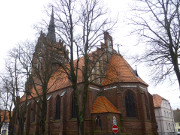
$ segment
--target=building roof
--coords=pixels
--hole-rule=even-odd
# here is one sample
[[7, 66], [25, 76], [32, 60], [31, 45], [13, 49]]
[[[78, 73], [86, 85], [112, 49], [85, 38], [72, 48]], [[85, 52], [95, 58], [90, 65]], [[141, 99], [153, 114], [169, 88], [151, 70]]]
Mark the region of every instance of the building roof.
[[174, 117], [174, 121], [176, 122], [180, 122], [180, 110], [178, 109], [173, 111]]
[[115, 54], [116, 55], [112, 55], [110, 60], [108, 66], [106, 73], [106, 75], [102, 83], [103, 86], [108, 85], [112, 83], [121, 82], [138, 82], [143, 84], [147, 86], [149, 85], [143, 81], [140, 77], [135, 74], [133, 69], [131, 67], [127, 62], [121, 55]]
[[[0, 114], [1, 120], [0, 118], [1, 121], [0, 122], [9, 122], [10, 121], [9, 116], [9, 111], [5, 110], [0, 110]], [[13, 114], [11, 111], [11, 116]]]
[[161, 107], [162, 101], [163, 100], [169, 101], [157, 94], [153, 94], [153, 99], [154, 107], [157, 108]]
[[116, 108], [107, 98], [103, 96], [98, 96], [93, 105], [92, 112], [90, 112], [94, 114], [101, 113], [120, 113]]
[[[148, 84], [143, 81], [140, 77], [136, 75], [131, 67], [123, 57], [119, 54], [112, 54], [111, 58], [110, 59], [108, 64], [107, 62], [107, 69], [105, 72], [105, 77], [101, 84], [103, 86], [104, 86], [119, 82], [125, 82], [132, 83], [132, 82], [136, 83], [140, 83], [146, 85], [144, 86], [148, 86]], [[52, 76], [48, 84], [49, 88], [48, 93], [54, 92], [54, 91], [66, 88], [67, 87], [71, 86], [71, 82], [69, 80], [67, 75], [62, 68], [61, 66]], [[79, 60], [79, 67], [80, 69], [78, 71], [78, 83], [79, 83], [83, 82], [82, 67], [83, 69], [84, 63], [84, 57], [81, 57]], [[32, 88], [31, 93], [33, 97], [37, 97], [36, 89]], [[41, 87], [37, 88], [39, 96], [40, 95], [41, 95]], [[24, 101], [26, 97], [25, 94], [21, 99], [21, 101]], [[93, 53], [89, 54], [93, 57], [94, 57]], [[75, 65], [77, 62], [77, 60], [75, 60], [74, 63]], [[93, 52], [98, 54], [98, 52], [97, 51]], [[31, 97], [32, 96], [27, 97], [30, 99]]]
[[49, 24], [47, 38], [48, 36], [49, 41], [52, 41], [50, 42], [54, 44], [55, 42], [56, 44], [56, 39], [55, 28], [54, 17], [54, 13], [53, 8], [52, 6], [52, 10], [50, 22]]

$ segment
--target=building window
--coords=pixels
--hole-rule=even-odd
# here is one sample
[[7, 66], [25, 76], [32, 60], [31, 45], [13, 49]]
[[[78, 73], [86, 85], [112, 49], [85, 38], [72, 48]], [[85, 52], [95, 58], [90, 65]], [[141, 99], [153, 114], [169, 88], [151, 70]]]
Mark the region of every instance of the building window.
[[136, 117], [136, 109], [134, 99], [133, 93], [129, 91], [128, 91], [125, 96], [126, 111], [126, 112], [127, 117]]
[[171, 131], [171, 124], [169, 122], [169, 128]]
[[147, 120], [150, 120], [150, 114], [148, 102], [146, 95], [145, 97], [145, 102], [146, 112]]
[[58, 95], [56, 99], [56, 110], [55, 117], [56, 121], [58, 119], [60, 119], [60, 111], [61, 99], [59, 95]]
[[42, 57], [40, 56], [37, 60], [37, 70], [41, 70], [42, 68]]
[[31, 122], [35, 122], [36, 109], [36, 103], [33, 104], [32, 113], [32, 117]]
[[75, 99], [74, 94], [73, 92], [72, 99], [72, 118], [77, 118], [77, 108], [76, 110]]
[[108, 51], [111, 52], [112, 52], [112, 44], [110, 39], [108, 39]]
[[8, 120], [8, 117], [6, 116], [4, 116], [4, 120]]
[[96, 128], [99, 129], [99, 128], [102, 129], [100, 116], [97, 116], [95, 120], [96, 124]]
[[7, 131], [6, 130], [2, 130], [2, 134], [5, 135], [6, 135]]

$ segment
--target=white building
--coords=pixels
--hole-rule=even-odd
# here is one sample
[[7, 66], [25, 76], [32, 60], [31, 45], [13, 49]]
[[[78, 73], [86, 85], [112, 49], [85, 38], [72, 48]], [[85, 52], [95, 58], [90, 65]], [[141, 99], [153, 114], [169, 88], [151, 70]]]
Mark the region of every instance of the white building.
[[4, 122], [1, 128], [1, 134], [4, 135], [8, 135], [8, 131], [9, 123], [8, 122]]
[[3, 111], [0, 111], [0, 115], [1, 119], [0, 120], [2, 121], [0, 121], [2, 124], [2, 128], [1, 126], [0, 133], [3, 135], [8, 135], [9, 119], [9, 111], [5, 110], [1, 110]]
[[165, 99], [157, 94], [154, 94], [153, 97], [154, 106], [156, 121], [157, 121], [158, 131], [159, 135], [174, 135], [175, 131], [175, 125], [174, 127], [175, 123], [174, 120], [173, 111], [168, 100]]

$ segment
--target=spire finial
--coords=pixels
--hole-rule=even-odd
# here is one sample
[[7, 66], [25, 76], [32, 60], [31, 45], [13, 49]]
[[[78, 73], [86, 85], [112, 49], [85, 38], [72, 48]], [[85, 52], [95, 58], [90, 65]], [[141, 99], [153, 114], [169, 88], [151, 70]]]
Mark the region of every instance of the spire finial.
[[134, 71], [136, 76], [138, 77], [137, 66], [136, 64], [135, 66], [135, 70]]
[[50, 42], [51, 41], [52, 43], [56, 43], [56, 39], [55, 30], [54, 15], [54, 11], [53, 8], [54, 8], [52, 4], [52, 10], [51, 17], [48, 29], [48, 32], [47, 36]]
[[119, 44], [117, 45], [118, 47], [118, 55], [120, 53], [119, 48]]
[[54, 17], [54, 6], [52, 4], [52, 12], [51, 17], [53, 15]]

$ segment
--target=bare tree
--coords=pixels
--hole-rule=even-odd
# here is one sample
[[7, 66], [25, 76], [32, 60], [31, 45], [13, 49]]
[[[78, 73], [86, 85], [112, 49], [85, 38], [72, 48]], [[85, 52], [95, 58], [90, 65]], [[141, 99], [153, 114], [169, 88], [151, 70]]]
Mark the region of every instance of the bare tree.
[[[11, 98], [11, 106], [9, 107], [9, 111], [11, 112], [14, 106], [13, 114], [15, 115], [11, 115], [11, 113], [9, 113], [9, 120], [10, 118], [9, 127], [9, 134], [12, 135], [13, 133], [14, 127], [13, 122], [15, 119], [16, 114], [18, 118], [23, 117], [25, 117], [20, 115], [20, 109], [19, 105], [20, 99], [19, 93], [22, 91], [23, 93], [22, 87], [23, 89], [23, 77], [22, 68], [19, 62], [18, 57], [18, 50], [16, 47], [9, 52], [8, 60], [6, 60], [6, 69], [5, 67], [6, 72], [4, 73], [4, 77], [3, 79], [4, 83], [4, 87], [7, 93], [9, 92], [9, 94], [11, 95], [7, 96]], [[21, 123], [19, 120], [19, 124]], [[21, 133], [20, 133], [21, 135], [23, 134]], [[20, 131], [22, 131], [21, 129]]]
[[[8, 110], [9, 114], [9, 134], [12, 135], [14, 130], [14, 121], [16, 116], [18, 121], [19, 127], [19, 134], [21, 135], [23, 134], [25, 118], [27, 103], [27, 95], [24, 102], [26, 102], [25, 103], [22, 109], [20, 106], [20, 93], [24, 93], [26, 92], [24, 89], [24, 84], [28, 77], [30, 70], [31, 72], [31, 67], [29, 67], [30, 64], [26, 62], [30, 62], [26, 59], [21, 59], [24, 58], [22, 55], [24, 56], [26, 55], [22, 50], [26, 48], [29, 52], [30, 50], [31, 49], [27, 47], [27, 44], [31, 44], [27, 42], [28, 43], [23, 43], [23, 46], [18, 45], [18, 46], [9, 51], [7, 60], [6, 61], [6, 65], [4, 74], [3, 72], [1, 77], [2, 81], [2, 88], [1, 88], [4, 92], [4, 96], [3, 100], [5, 104], [6, 101], [6, 110]], [[12, 113], [11, 113], [13, 110], [13, 116]]]
[[[90, 77], [94, 74], [93, 69], [96, 68], [100, 68], [99, 63], [103, 55], [105, 49], [99, 53], [94, 53], [90, 55], [90, 53], [98, 47], [97, 44], [102, 38], [104, 30], [110, 31], [112, 27], [112, 22], [109, 21], [106, 16], [106, 11], [102, 7], [100, 1], [96, 0], [85, 0], [81, 1], [71, 0], [64, 0], [62, 1], [55, 1], [52, 5], [54, 6], [56, 23], [57, 33], [59, 37], [65, 46], [68, 46], [69, 52], [69, 56], [68, 63], [64, 63], [59, 60], [59, 64], [68, 77], [69, 80], [71, 81], [74, 95], [77, 116], [78, 132], [79, 135], [84, 135], [84, 124], [86, 107], [88, 90], [89, 84], [101, 77], [104, 76], [99, 74], [95, 78], [90, 81]], [[79, 80], [78, 79], [78, 74], [82, 74], [83, 82], [83, 87], [80, 88], [78, 85]], [[79, 64], [80, 60], [84, 64]], [[84, 58], [82, 61], [80, 59]], [[66, 53], [63, 55], [67, 55]]]
[[5, 80], [4, 76], [3, 78], [1, 77], [0, 93], [0, 100], [1, 104], [0, 105], [0, 130], [1, 132], [1, 128], [7, 121], [8, 110], [10, 112], [9, 110], [11, 110], [12, 106], [10, 93], [11, 92], [7, 91], [6, 87], [7, 89], [6, 85], [7, 87], [7, 80]]
[[[19, 134], [22, 135], [24, 134], [24, 125], [26, 120], [26, 116], [28, 104], [28, 98], [30, 89], [29, 84], [30, 86], [30, 80], [31, 76], [32, 66], [30, 60], [32, 60], [32, 58], [34, 50], [34, 44], [28, 41], [26, 41], [18, 45], [18, 47], [12, 52], [11, 53], [12, 55], [10, 56], [17, 56], [17, 59], [19, 67], [19, 72], [22, 76], [23, 77], [19, 78], [19, 82], [20, 80], [22, 85], [19, 92], [25, 96], [23, 103], [21, 103], [20, 98], [20, 96], [18, 97], [16, 101], [15, 108], [17, 118], [19, 126]], [[25, 83], [25, 88], [24, 86]]]
[[[26, 110], [27, 109], [26, 104], [27, 106], [27, 99], [31, 99], [37, 106], [39, 110], [39, 111], [35, 110], [35, 108], [33, 108], [36, 115], [39, 119], [38, 118], [38, 123], [40, 126], [40, 131], [42, 135], [44, 135], [46, 130], [45, 126], [46, 126], [47, 105], [47, 95], [49, 91], [58, 79], [57, 77], [55, 81], [54, 79], [54, 83], [50, 84], [50, 80], [55, 72], [57, 71], [59, 66], [56, 61], [60, 59], [61, 59], [61, 53], [62, 51], [61, 44], [54, 45], [53, 43], [49, 41], [47, 37], [41, 31], [41, 34], [35, 47], [35, 49], [32, 49], [31, 44], [26, 44], [26, 46], [20, 46], [18, 52], [18, 58], [20, 65], [21, 63], [22, 68], [21, 72], [23, 72], [25, 76], [26, 74], [27, 76], [26, 89], [25, 89], [23, 97], [21, 99], [21, 105], [22, 103], [24, 109]], [[25, 121], [21, 118], [22, 123]], [[61, 71], [57, 73], [61, 74]], [[28, 125], [26, 125], [27, 127], [28, 129]], [[28, 51], [31, 50], [33, 51]]]
[[180, 86], [180, 66], [179, 62], [180, 54], [180, 46], [179, 48], [180, 40], [180, 17], [179, 0], [137, 0], [136, 6], [133, 7], [133, 15], [134, 15], [131, 19], [131, 24], [135, 25], [135, 30], [132, 31], [139, 36], [139, 37], [145, 41], [146, 49], [146, 50], [143, 56], [138, 59], [138, 60], [146, 61], [153, 70], [153, 74], [151, 74], [156, 82], [157, 83], [162, 81], [166, 79], [167, 77], [175, 74], [177, 78], [179, 84]]
[[[48, 84], [54, 72], [57, 71], [58, 68], [56, 67], [55, 60], [58, 56], [57, 55], [55, 52], [53, 44], [46, 39], [42, 34], [40, 38], [41, 38], [36, 46], [36, 48], [35, 52], [33, 56], [32, 63], [32, 74], [31, 72], [32, 77], [32, 81], [33, 89], [35, 91], [31, 91], [30, 94], [33, 99], [38, 98], [40, 101], [34, 100], [40, 110], [40, 118], [41, 134], [44, 135], [46, 130], [45, 128], [46, 124], [47, 105], [47, 94], [49, 90], [54, 84]], [[37, 96], [33, 96], [34, 93]], [[38, 44], [41, 46], [40, 48], [38, 45]], [[59, 47], [57, 46], [56, 46], [57, 48]], [[39, 89], [40, 87], [41, 91]], [[38, 50], [39, 49], [41, 50]]]

